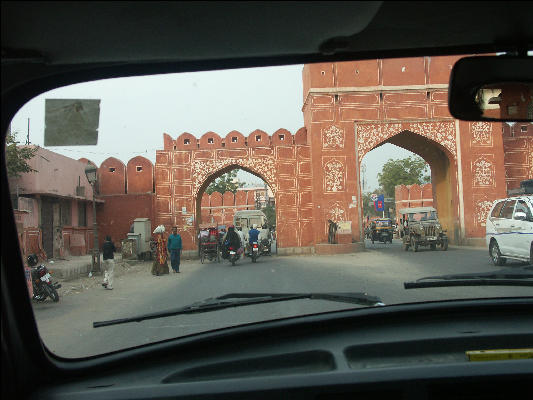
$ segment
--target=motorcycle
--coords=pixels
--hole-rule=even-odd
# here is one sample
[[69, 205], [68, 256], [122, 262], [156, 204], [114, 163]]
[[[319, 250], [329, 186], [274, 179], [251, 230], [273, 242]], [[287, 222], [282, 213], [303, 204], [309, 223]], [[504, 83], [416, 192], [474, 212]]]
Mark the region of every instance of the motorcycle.
[[258, 242], [254, 241], [251, 245], [251, 250], [250, 257], [252, 258], [252, 262], [255, 263], [256, 263], [261, 253], [259, 247]]
[[55, 302], [59, 302], [59, 297], [57, 289], [61, 288], [61, 284], [52, 282], [50, 271], [42, 264], [36, 267], [38, 260], [36, 255], [30, 255], [27, 260], [28, 264], [31, 269], [31, 275], [33, 291], [33, 299], [37, 301], [44, 301], [48, 296]]
[[262, 239], [261, 242], [259, 250], [261, 256], [271, 256], [271, 248], [272, 244], [270, 240], [268, 239]]
[[229, 253], [228, 260], [231, 262], [232, 266], [235, 266], [236, 261], [240, 258], [240, 255], [239, 250], [231, 246], [230, 245], [228, 249]]

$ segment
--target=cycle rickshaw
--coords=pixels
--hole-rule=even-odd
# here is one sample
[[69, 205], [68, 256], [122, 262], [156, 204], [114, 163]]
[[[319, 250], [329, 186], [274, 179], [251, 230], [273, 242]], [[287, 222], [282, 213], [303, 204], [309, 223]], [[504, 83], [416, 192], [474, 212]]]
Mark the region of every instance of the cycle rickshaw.
[[214, 261], [221, 262], [219, 232], [218, 227], [208, 224], [201, 224], [200, 227], [199, 239], [200, 253], [200, 258], [202, 265], [207, 258], [210, 261]]

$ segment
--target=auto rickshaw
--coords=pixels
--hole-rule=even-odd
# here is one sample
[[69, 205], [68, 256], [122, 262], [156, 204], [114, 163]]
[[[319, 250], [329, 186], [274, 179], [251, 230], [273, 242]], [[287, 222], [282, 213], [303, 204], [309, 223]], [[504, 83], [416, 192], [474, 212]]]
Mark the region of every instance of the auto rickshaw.
[[385, 243], [389, 242], [392, 243], [393, 235], [393, 221], [389, 218], [378, 218], [380, 219], [373, 220], [371, 224], [371, 240], [373, 244], [376, 240], [377, 241]]

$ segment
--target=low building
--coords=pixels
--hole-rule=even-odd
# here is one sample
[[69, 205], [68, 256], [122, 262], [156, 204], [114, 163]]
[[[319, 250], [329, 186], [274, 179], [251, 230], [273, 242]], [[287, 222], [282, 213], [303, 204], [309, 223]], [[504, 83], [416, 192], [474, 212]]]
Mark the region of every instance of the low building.
[[267, 205], [274, 206], [275, 200], [274, 194], [270, 188], [266, 185], [264, 186], [250, 187], [246, 187], [238, 188], [237, 191], [252, 192], [255, 197], [255, 203], [256, 209], [264, 209]]
[[26, 163], [37, 172], [24, 173], [19, 177], [9, 179], [10, 191], [22, 250], [25, 256], [32, 253], [37, 253], [43, 258], [56, 258], [87, 254], [93, 245], [92, 212], [92, 201], [93, 195], [92, 188], [85, 175], [85, 163], [67, 157], [39, 147], [34, 157]]
[[424, 207], [434, 207], [433, 192], [433, 188], [431, 183], [419, 185], [415, 184], [411, 185], [399, 185], [395, 186], [395, 205], [396, 213], [395, 218], [398, 223], [400, 216], [399, 210], [403, 208]]
[[233, 223], [233, 218], [236, 211], [262, 209], [269, 205], [275, 206], [275, 198], [271, 189], [268, 187], [257, 187], [246, 187], [238, 188], [235, 194], [229, 191], [224, 193], [214, 192], [210, 195], [204, 192], [201, 201], [201, 223], [211, 223], [221, 225], [228, 225]]

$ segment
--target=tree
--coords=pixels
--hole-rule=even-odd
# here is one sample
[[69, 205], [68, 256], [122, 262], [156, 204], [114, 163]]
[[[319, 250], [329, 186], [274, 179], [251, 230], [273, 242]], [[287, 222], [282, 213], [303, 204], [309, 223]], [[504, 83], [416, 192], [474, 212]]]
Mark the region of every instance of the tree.
[[422, 184], [430, 182], [430, 177], [427, 172], [428, 166], [426, 162], [420, 157], [416, 156], [412, 156], [407, 158], [394, 160], [390, 158], [384, 166], [381, 173], [378, 173], [378, 182], [382, 187], [386, 197], [394, 197], [395, 193], [395, 186], [398, 185]]
[[210, 184], [206, 190], [206, 193], [210, 195], [214, 192], [219, 192], [223, 194], [227, 191], [229, 191], [235, 194], [238, 188], [245, 186], [244, 182], [240, 182], [236, 179], [239, 169], [235, 169], [224, 174]]
[[34, 157], [39, 147], [24, 147], [18, 146], [19, 143], [16, 139], [16, 133], [8, 133], [6, 136], [6, 162], [8, 177], [12, 178], [17, 177], [24, 173], [33, 172], [37, 171], [28, 165], [27, 161]]
[[269, 226], [275, 226], [276, 224], [276, 214], [275, 207], [272, 205], [270, 204], [265, 207], [262, 210], [266, 216], [267, 217], [267, 221]]

